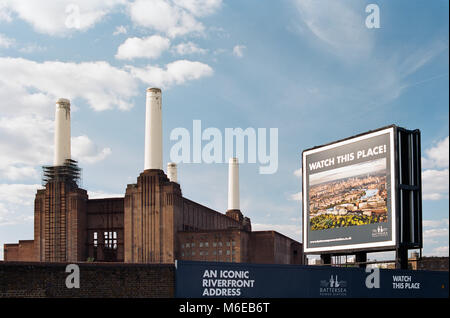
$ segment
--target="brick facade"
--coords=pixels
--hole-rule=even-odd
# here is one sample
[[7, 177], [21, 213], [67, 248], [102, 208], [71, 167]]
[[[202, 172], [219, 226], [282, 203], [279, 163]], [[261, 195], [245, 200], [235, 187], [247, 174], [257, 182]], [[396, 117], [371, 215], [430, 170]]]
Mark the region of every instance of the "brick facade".
[[0, 262], [0, 297], [92, 297], [96, 298], [115, 297], [131, 297], [166, 298], [174, 297], [175, 279], [175, 269], [173, 264], [134, 264], [112, 263], [79, 263], [80, 273], [80, 288], [68, 289], [65, 284], [66, 279], [69, 274], [65, 272], [67, 263], [48, 263]]
[[303, 251], [302, 244], [283, 235], [275, 231], [257, 231], [251, 233], [249, 245], [249, 257], [252, 263], [273, 264], [303, 264]]
[[[173, 263], [177, 259], [283, 264], [301, 264], [303, 259], [301, 244], [279, 233], [272, 231], [252, 232], [250, 219], [244, 216], [240, 210], [229, 210], [224, 214], [211, 209], [182, 196], [180, 185], [170, 181], [162, 170], [150, 169], [140, 173], [136, 183], [127, 186], [124, 198], [89, 199], [86, 191], [77, 187], [75, 183], [68, 181], [49, 181], [44, 190], [38, 190], [35, 199], [35, 240], [15, 244], [5, 244], [4, 260], [10, 261], [73, 262], [93, 261], [100, 262], [151, 263]], [[188, 249], [192, 244], [197, 247]]]
[[247, 247], [249, 239], [249, 233], [238, 229], [226, 229], [222, 230], [216, 230], [193, 232], [178, 232], [179, 252], [178, 259], [183, 260], [214, 261], [223, 262], [249, 262]]
[[35, 261], [35, 251], [34, 240], [19, 240], [19, 243], [13, 244], [5, 244], [4, 249], [4, 259], [10, 259], [20, 261]]
[[249, 263], [272, 264], [302, 264], [303, 257], [301, 244], [275, 231], [257, 231], [253, 232], [240, 229], [225, 229], [221, 230], [217, 230], [190, 232], [178, 232], [179, 251], [177, 259], [186, 260]]
[[418, 270], [441, 271], [449, 271], [449, 258], [448, 256], [446, 257], [424, 257], [420, 258], [416, 257], [413, 257], [409, 259], [409, 267], [414, 270]]
[[46, 184], [45, 189], [38, 191], [35, 199], [34, 238], [35, 254], [32, 260], [47, 262], [76, 261], [85, 261], [87, 239], [86, 234], [86, 205], [88, 197], [86, 190], [80, 189], [73, 182], [55, 181], [51, 181]]
[[130, 263], [173, 263], [175, 260], [174, 250], [175, 242], [175, 229], [177, 226], [178, 216], [181, 204], [181, 190], [177, 183], [170, 182], [162, 170], [145, 170], [138, 178], [136, 184], [127, 185], [124, 204], [125, 256], [125, 262]]

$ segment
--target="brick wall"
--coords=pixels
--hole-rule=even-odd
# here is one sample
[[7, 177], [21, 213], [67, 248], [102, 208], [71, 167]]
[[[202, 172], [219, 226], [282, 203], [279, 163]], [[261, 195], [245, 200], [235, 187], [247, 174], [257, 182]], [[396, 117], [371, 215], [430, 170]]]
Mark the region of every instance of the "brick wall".
[[249, 250], [250, 252], [250, 258], [253, 262], [262, 264], [273, 263], [274, 257], [275, 257], [273, 233], [270, 231], [257, 231], [251, 233]]
[[34, 240], [20, 240], [18, 244], [4, 244], [4, 260], [23, 261], [36, 261], [35, 255], [34, 244]]
[[256, 232], [251, 232], [249, 248], [250, 254], [250, 262], [254, 263], [269, 264], [302, 264], [303, 260], [301, 244], [275, 231], [254, 231]]
[[66, 278], [70, 273], [65, 273], [66, 263], [0, 262], [0, 297], [103, 297], [131, 297], [164, 298], [174, 297], [175, 279], [175, 265], [163, 264], [133, 264], [111, 263], [79, 263], [80, 273], [80, 289], [68, 289], [65, 285]]
[[4, 244], [4, 260], [8, 261], [13, 260], [19, 260], [19, 244], [15, 243], [7, 243], [9, 244]]
[[423, 258], [419, 260], [417, 265], [416, 266], [418, 270], [422, 270], [441, 271], [449, 271], [449, 258], [447, 257], [423, 257]]

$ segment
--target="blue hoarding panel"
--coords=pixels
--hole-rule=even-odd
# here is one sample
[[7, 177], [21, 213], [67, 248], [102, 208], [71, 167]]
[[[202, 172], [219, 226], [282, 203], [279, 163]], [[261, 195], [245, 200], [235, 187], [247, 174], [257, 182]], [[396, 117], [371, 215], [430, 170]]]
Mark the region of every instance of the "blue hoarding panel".
[[217, 297], [236, 298], [234, 297], [253, 298], [335, 298], [344, 297], [365, 298], [369, 297], [390, 298], [400, 297], [405, 298], [435, 298], [448, 297], [448, 272], [441, 272], [379, 269], [380, 270], [321, 266], [279, 265], [232, 263], [177, 261], [176, 268], [176, 297], [186, 298]]

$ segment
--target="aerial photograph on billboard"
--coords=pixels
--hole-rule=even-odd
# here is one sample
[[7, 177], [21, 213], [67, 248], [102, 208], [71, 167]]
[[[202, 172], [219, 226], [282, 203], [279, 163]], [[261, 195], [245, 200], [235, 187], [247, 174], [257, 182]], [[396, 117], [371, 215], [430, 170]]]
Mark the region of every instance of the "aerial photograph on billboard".
[[357, 226], [385, 222], [387, 221], [387, 204], [386, 175], [386, 158], [382, 158], [358, 164], [348, 166], [314, 174], [310, 178], [310, 188], [309, 192], [310, 212], [310, 227], [312, 231], [319, 230], [323, 230], [340, 227]]

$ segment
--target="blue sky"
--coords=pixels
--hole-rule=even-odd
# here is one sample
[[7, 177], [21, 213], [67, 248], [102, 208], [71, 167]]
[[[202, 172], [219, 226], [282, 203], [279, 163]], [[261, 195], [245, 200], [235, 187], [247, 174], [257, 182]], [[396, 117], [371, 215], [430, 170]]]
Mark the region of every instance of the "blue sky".
[[[274, 229], [301, 241], [301, 178], [300, 174], [301, 150], [391, 124], [422, 131], [425, 255], [448, 255], [448, 176], [449, 34], [448, 0], [394, 1], [288, 0], [276, 1], [168, 0], [50, 1], [0, 0], [0, 181], [0, 244], [33, 238], [33, 197], [40, 184], [41, 165], [51, 164], [53, 151], [53, 126], [55, 101], [61, 97], [70, 98], [72, 105], [72, 151], [83, 169], [83, 187], [94, 197], [123, 195], [127, 184], [133, 183], [143, 169], [144, 139], [145, 89], [150, 86], [162, 87], [163, 94], [164, 163], [168, 163], [170, 150], [175, 143], [168, 138], [174, 128], [183, 127], [192, 132], [193, 120], [201, 120], [204, 128], [278, 128], [278, 169], [275, 174], [263, 175], [258, 173], [259, 164], [243, 164], [240, 169], [241, 207], [243, 213], [251, 218], [254, 229]], [[184, 196], [223, 212], [227, 203], [227, 164], [179, 164], [179, 178]], [[380, 7], [380, 29], [367, 29], [365, 7], [372, 2]]]

